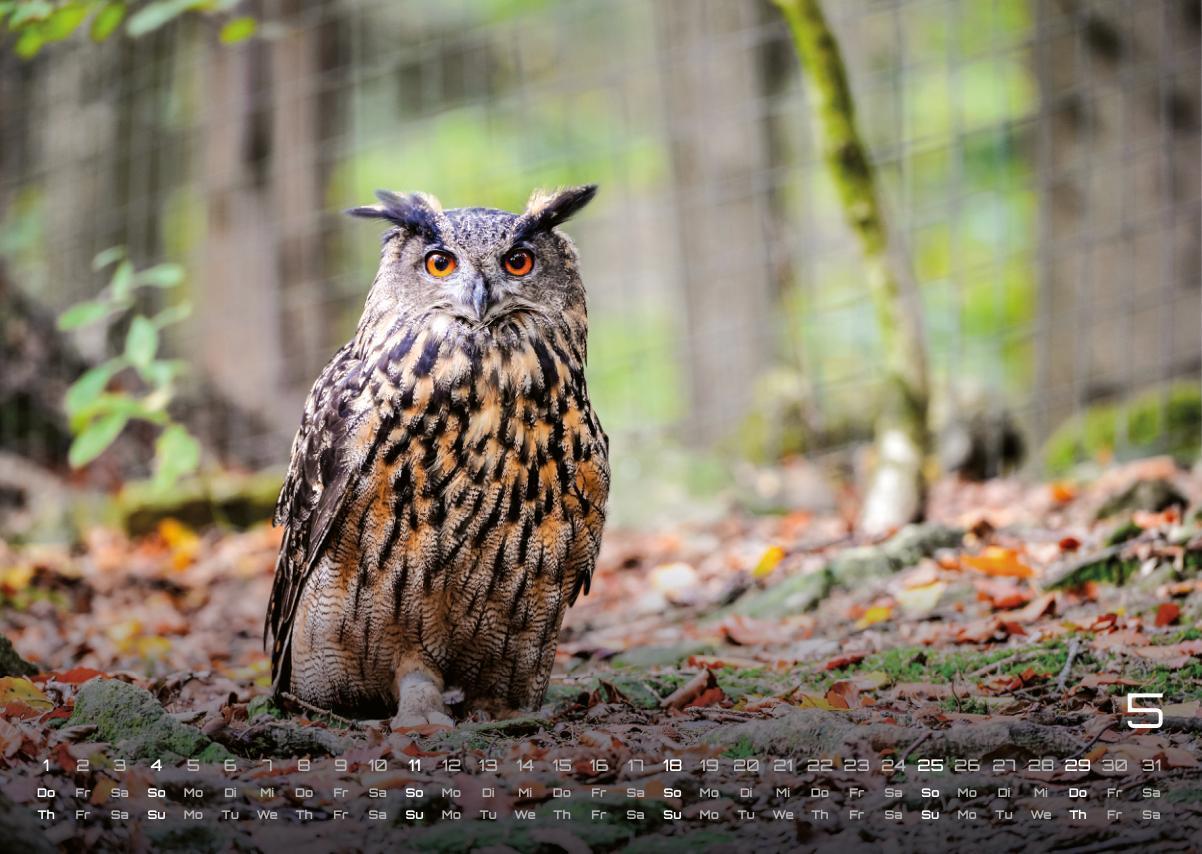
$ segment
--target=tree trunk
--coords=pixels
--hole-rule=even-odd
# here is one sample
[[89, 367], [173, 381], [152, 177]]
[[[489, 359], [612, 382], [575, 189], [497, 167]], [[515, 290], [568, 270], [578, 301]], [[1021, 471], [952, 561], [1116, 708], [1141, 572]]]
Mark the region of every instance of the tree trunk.
[[700, 445], [722, 437], [737, 425], [751, 403], [754, 380], [769, 363], [776, 331], [772, 322], [775, 288], [764, 226], [767, 210], [758, 183], [768, 172], [763, 122], [757, 111], [760, 98], [758, 47], [746, 44], [744, 36], [756, 23], [755, 5], [714, 0], [668, 0], [654, 4], [666, 54], [663, 95], [674, 181], [676, 230], [685, 329], [683, 361], [689, 372], [689, 411], [685, 438]]
[[837, 42], [828, 26], [818, 0], [775, 0], [788, 22], [798, 56], [805, 71], [811, 103], [821, 131], [826, 160], [841, 199], [847, 223], [860, 242], [869, 295], [873, 303], [880, 332], [885, 363], [885, 386], [876, 428], [876, 457], [873, 475], [861, 513], [860, 525], [866, 534], [880, 534], [922, 515], [924, 495], [923, 466], [928, 444], [927, 412], [928, 388], [925, 351], [917, 298], [911, 278], [900, 270], [889, 250], [887, 230], [880, 204], [875, 173], [855, 123], [854, 105]]
[[[198, 305], [199, 361], [217, 388], [238, 405], [261, 413], [272, 428], [249, 453], [269, 461], [295, 428], [304, 394], [331, 353], [325, 252], [332, 236], [323, 215], [328, 169], [322, 157], [323, 141], [340, 130], [340, 113], [321, 87], [328, 86], [325, 64], [338, 62], [329, 19], [320, 27], [290, 26], [276, 39], [256, 41], [234, 48], [209, 42], [199, 85], [204, 85], [208, 107], [203, 125], [204, 141], [199, 147], [207, 216], [199, 277], [205, 297]], [[284, 11], [295, 19], [309, 3], [289, 0]], [[220, 424], [205, 432], [223, 433]]]

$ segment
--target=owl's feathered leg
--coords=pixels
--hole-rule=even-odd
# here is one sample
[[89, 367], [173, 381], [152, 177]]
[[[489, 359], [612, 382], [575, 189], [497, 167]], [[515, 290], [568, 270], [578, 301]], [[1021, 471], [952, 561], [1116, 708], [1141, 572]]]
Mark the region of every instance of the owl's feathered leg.
[[391, 730], [396, 731], [429, 726], [453, 727], [454, 723], [443, 700], [443, 681], [441, 676], [414, 659], [405, 659], [398, 665], [396, 675], [397, 712], [391, 722]]

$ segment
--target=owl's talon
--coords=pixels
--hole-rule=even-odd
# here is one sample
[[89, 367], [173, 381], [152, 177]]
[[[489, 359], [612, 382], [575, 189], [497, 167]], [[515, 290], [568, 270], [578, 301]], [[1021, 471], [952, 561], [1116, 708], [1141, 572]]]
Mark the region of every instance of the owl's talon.
[[426, 716], [415, 715], [395, 716], [389, 726], [392, 732], [407, 732], [415, 730], [425, 733], [433, 730], [454, 728], [454, 722], [452, 718], [440, 712], [429, 712]]
[[398, 678], [398, 709], [390, 724], [393, 732], [415, 729], [438, 728], [453, 728], [455, 724], [443, 702], [441, 689], [429, 675], [420, 671], [412, 671]]

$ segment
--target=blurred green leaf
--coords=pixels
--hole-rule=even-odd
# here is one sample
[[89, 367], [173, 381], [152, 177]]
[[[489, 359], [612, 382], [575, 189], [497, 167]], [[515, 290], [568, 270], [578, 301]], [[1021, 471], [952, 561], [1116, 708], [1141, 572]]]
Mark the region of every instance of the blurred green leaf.
[[125, 356], [133, 366], [141, 372], [153, 362], [158, 346], [158, 330], [152, 321], [140, 315], [133, 318], [127, 334], [125, 345]]
[[126, 259], [121, 261], [114, 272], [110, 282], [113, 298], [123, 303], [128, 300], [132, 290], [134, 279], [134, 265]]
[[177, 360], [156, 360], [146, 367], [142, 374], [148, 383], [160, 389], [167, 387], [178, 374], [182, 373], [182, 363]]
[[49, 42], [61, 41], [71, 36], [87, 16], [89, 11], [89, 6], [81, 2], [72, 2], [56, 8], [42, 26], [42, 34], [44, 41]]
[[98, 253], [94, 257], [92, 263], [92, 270], [98, 271], [124, 258], [125, 254], [125, 248], [119, 245], [110, 247]]
[[130, 16], [126, 28], [127, 33], [132, 37], [136, 38], [147, 34], [165, 25], [196, 4], [196, 0], [156, 0], [149, 3]]
[[124, 18], [126, 13], [125, 2], [108, 2], [101, 8], [92, 21], [90, 35], [93, 40], [99, 42], [106, 40], [116, 29]]
[[107, 302], [93, 300], [79, 303], [69, 308], [59, 315], [57, 325], [60, 330], [67, 331], [91, 324], [107, 316], [111, 311], [111, 307]]
[[136, 398], [125, 392], [104, 392], [93, 401], [70, 416], [70, 425], [72, 430], [78, 433], [96, 419], [110, 415], [119, 414], [129, 419], [139, 419], [162, 425], [169, 423], [169, 419], [165, 413], [150, 396], [142, 399]]
[[200, 464], [201, 450], [199, 442], [180, 424], [171, 424], [161, 433], [156, 442], [154, 484], [160, 488], [168, 487], [181, 477], [196, 471]]
[[191, 315], [193, 307], [190, 302], [182, 302], [167, 308], [157, 314], [152, 321], [157, 328], [161, 329], [179, 322], [185, 319]]
[[45, 19], [54, 11], [53, 6], [45, 0], [29, 0], [25, 2], [16, 4], [9, 23], [10, 30], [14, 30], [27, 22]]
[[96, 419], [75, 437], [69, 450], [68, 457], [69, 464], [74, 468], [80, 468], [93, 460], [112, 444], [129, 420], [125, 413], [110, 413]]
[[184, 270], [180, 265], [171, 263], [164, 263], [146, 269], [138, 273], [135, 278], [137, 284], [159, 287], [173, 287], [181, 283], [184, 277]]
[[69, 387], [64, 398], [64, 405], [68, 416], [73, 415], [94, 404], [104, 392], [109, 382], [126, 364], [123, 359], [118, 358], [105, 361], [90, 368]]
[[22, 29], [21, 34], [14, 48], [15, 53], [22, 59], [31, 59], [39, 52], [43, 44], [40, 28], [35, 24], [31, 24]]
[[255, 34], [257, 27], [256, 21], [249, 17], [240, 17], [227, 22], [220, 31], [220, 41], [225, 44], [233, 44], [246, 40]]

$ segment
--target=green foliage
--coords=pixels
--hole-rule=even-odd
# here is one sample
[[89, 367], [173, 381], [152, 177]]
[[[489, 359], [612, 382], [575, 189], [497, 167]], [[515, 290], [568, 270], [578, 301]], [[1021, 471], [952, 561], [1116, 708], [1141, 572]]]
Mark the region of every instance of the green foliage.
[[[71, 467], [79, 468], [93, 461], [111, 445], [131, 421], [148, 422], [163, 428], [156, 442], [154, 484], [163, 490], [199, 468], [201, 453], [199, 442], [166, 411], [174, 395], [174, 381], [183, 369], [179, 362], [162, 358], [159, 353], [161, 330], [188, 317], [191, 305], [181, 301], [150, 318], [136, 312], [130, 317], [121, 353], [91, 367], [70, 386], [63, 401], [74, 437], [68, 456]], [[119, 246], [100, 252], [92, 262], [96, 271], [114, 267], [108, 286], [95, 298], [72, 306], [60, 315], [57, 326], [65, 332], [104, 321], [109, 327], [134, 311], [137, 292], [145, 288], [172, 288], [183, 282], [183, 270], [175, 264], [161, 264], [138, 272]], [[128, 370], [136, 373], [143, 389], [138, 393], [108, 390], [111, 381]]]
[[1047, 442], [1044, 453], [1045, 464], [1052, 475], [1063, 475], [1083, 460], [1106, 462], [1120, 452], [1127, 458], [1167, 452], [1186, 464], [1196, 461], [1199, 453], [1199, 435], [1202, 430], [1202, 393], [1194, 382], [1183, 382], [1150, 389], [1125, 403], [1096, 405], [1060, 425]]
[[225, 44], [232, 44], [243, 41], [254, 35], [257, 25], [254, 19], [247, 17], [240, 17], [227, 22], [222, 28], [220, 34], [220, 41]]
[[[130, 3], [113, 0], [69, 0], [65, 2], [50, 2], [46, 0], [0, 0], [0, 39], [5, 31], [15, 35], [14, 52], [23, 59], [29, 59], [37, 55], [45, 45], [65, 40], [77, 32], [86, 21], [91, 20], [87, 31], [93, 41], [104, 42], [124, 23], [126, 35], [138, 38], [161, 28], [188, 12], [196, 12], [208, 15], [225, 15], [240, 4], [242, 0], [146, 0]], [[243, 41], [257, 33], [257, 25], [253, 18], [242, 16], [225, 21], [220, 32], [220, 40], [227, 44]]]

